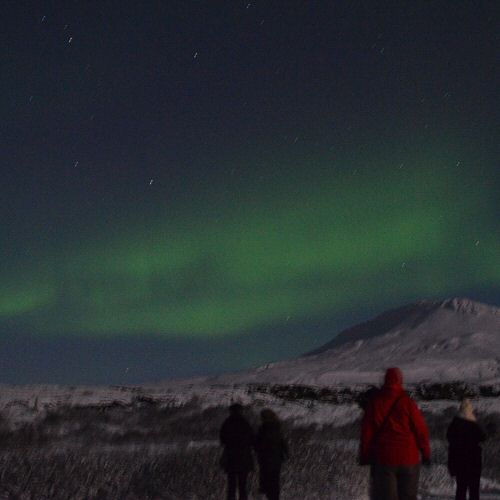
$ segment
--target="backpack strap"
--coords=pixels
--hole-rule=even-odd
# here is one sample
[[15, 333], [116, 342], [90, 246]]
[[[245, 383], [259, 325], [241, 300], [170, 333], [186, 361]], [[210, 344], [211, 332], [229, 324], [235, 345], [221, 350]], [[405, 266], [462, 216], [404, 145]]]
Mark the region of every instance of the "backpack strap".
[[381, 425], [376, 430], [373, 435], [372, 441], [376, 441], [374, 440], [379, 437], [382, 431], [386, 426], [391, 415], [398, 402], [406, 396], [406, 392], [404, 392], [398, 396], [395, 400], [391, 406], [384, 419]]

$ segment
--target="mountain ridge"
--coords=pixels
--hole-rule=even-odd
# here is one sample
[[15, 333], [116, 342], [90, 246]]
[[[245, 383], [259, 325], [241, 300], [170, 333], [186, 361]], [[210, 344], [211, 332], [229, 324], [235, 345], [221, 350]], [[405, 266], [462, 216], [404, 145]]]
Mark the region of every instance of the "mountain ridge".
[[454, 297], [439, 301], [423, 300], [386, 311], [369, 320], [345, 329], [329, 342], [312, 351], [294, 359], [270, 363], [254, 369], [234, 374], [223, 375], [210, 379], [222, 383], [277, 383], [317, 385], [327, 385], [377, 382], [385, 369], [390, 366], [401, 366], [408, 382], [436, 382], [465, 381], [487, 383], [500, 381], [500, 308], [484, 304], [467, 298]]
[[486, 314], [491, 314], [500, 316], [500, 308], [495, 306], [489, 305], [463, 297], [455, 297], [437, 301], [423, 299], [417, 302], [413, 302], [399, 307], [390, 309], [370, 319], [343, 330], [333, 339], [322, 346], [304, 354], [304, 356], [313, 355], [338, 346], [344, 343], [361, 339], [366, 332], [366, 328], [373, 328], [375, 324], [378, 330], [382, 330], [381, 334], [388, 332], [400, 322], [409, 316], [413, 317], [413, 327], [417, 327], [420, 322], [424, 320], [426, 316], [441, 309], [454, 311], [458, 313], [475, 315]]

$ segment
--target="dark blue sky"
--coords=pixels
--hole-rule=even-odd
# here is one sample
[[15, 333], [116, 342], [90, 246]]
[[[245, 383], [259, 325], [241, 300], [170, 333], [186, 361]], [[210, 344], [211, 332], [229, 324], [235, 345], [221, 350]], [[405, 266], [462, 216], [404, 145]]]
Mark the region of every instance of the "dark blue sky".
[[0, 382], [134, 383], [242, 368], [310, 351], [333, 337], [340, 329], [388, 308], [418, 299], [462, 295], [499, 305], [500, 297], [498, 69], [500, 8], [497, 2], [279, 2], [250, 1], [50, 2], [18, 1], [4, 5], [0, 48], [2, 213], [0, 279]]

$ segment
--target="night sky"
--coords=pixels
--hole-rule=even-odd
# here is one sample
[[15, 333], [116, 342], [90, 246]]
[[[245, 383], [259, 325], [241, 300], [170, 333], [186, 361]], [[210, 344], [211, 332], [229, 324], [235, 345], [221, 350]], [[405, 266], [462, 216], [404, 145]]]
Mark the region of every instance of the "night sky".
[[464, 296], [500, 306], [499, 34], [500, 4], [496, 1], [405, 2], [343, 1], [63, 1], [17, 1], [2, 5], [0, 56], [1, 150], [0, 383], [136, 383], [228, 371], [292, 357], [322, 345], [342, 329], [386, 309], [417, 300]]

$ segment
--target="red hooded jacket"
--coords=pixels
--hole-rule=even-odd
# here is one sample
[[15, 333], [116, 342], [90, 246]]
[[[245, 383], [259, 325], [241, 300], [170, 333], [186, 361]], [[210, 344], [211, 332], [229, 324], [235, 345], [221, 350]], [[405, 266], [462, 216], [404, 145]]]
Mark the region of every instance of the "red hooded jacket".
[[[381, 390], [368, 402], [362, 422], [360, 453], [360, 463], [373, 463], [394, 466], [409, 466], [419, 464], [420, 458], [427, 462], [430, 458], [429, 432], [424, 419], [417, 405], [404, 390], [402, 386], [402, 371], [398, 368], [391, 368], [386, 371], [385, 383]], [[386, 421], [386, 416], [391, 413]]]

